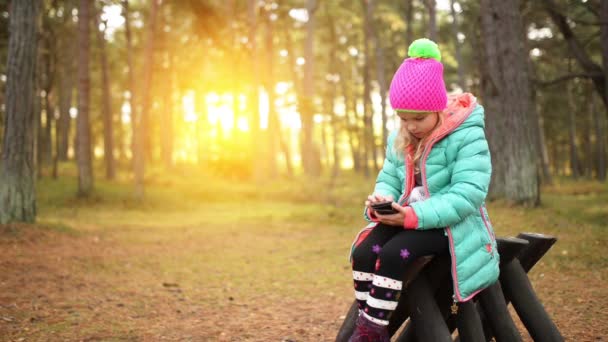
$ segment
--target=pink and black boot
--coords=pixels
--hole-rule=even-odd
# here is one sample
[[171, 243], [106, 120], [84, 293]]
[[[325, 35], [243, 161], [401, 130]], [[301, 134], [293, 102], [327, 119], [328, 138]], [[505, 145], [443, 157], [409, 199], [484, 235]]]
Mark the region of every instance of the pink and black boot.
[[373, 322], [369, 320], [361, 313], [358, 317], [356, 323], [355, 329], [353, 334], [347, 342], [390, 342], [390, 335], [389, 337], [387, 326], [381, 325]]

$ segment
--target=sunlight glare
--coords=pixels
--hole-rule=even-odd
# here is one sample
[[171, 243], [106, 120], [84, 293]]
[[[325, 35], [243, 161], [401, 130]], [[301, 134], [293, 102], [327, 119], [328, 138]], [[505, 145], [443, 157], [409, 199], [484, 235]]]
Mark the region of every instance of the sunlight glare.
[[269, 118], [269, 100], [268, 93], [264, 90], [266, 89], [261, 88], [259, 92], [259, 110], [260, 128], [264, 130], [268, 128]]
[[131, 122], [131, 110], [130, 103], [127, 101], [125, 101], [121, 107], [121, 119], [122, 123], [127, 124]]
[[113, 40], [115, 32], [118, 28], [124, 26], [125, 20], [122, 14], [122, 5], [114, 5], [108, 5], [103, 7], [103, 12], [101, 16], [102, 20], [106, 21], [106, 28], [105, 35], [108, 40]]
[[245, 132], [249, 131], [249, 126], [247, 118], [243, 117], [239, 117], [237, 123], [237, 128], [241, 131]]
[[285, 82], [278, 82], [275, 87], [275, 93], [279, 95], [283, 95], [286, 94], [289, 88], [289, 83]]
[[212, 126], [221, 125], [221, 128], [225, 131], [231, 130], [234, 126], [234, 114], [232, 105], [233, 99], [232, 94], [224, 94], [220, 95], [214, 92], [212, 92], [207, 94], [206, 101], [208, 117], [208, 121]]
[[195, 94], [193, 90], [189, 90], [186, 94], [186, 95], [182, 97], [182, 104], [184, 111], [184, 121], [187, 122], [195, 122], [198, 120], [198, 116], [195, 110]]

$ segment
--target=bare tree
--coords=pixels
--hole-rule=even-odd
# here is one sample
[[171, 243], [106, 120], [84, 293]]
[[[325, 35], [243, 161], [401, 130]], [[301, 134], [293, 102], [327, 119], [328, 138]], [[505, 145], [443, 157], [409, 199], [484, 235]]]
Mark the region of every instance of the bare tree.
[[101, 104], [103, 116], [104, 138], [104, 156], [106, 171], [106, 179], [114, 179], [116, 175], [114, 153], [114, 139], [113, 120], [110, 91], [109, 64], [107, 58], [105, 35], [105, 28], [107, 24], [107, 20], [103, 22], [104, 31], [100, 31], [99, 26], [100, 21], [103, 11], [98, 11], [97, 15], [94, 16], [95, 29], [97, 41], [99, 48], [99, 53], [102, 81], [102, 89]]
[[129, 0], [122, 0], [125, 22], [126, 45], [127, 53], [127, 58], [129, 86], [129, 97], [132, 132], [132, 140], [131, 144], [133, 163], [133, 169], [135, 177], [135, 198], [139, 199], [143, 198], [144, 192], [144, 154], [141, 134], [140, 125], [140, 115], [138, 111], [134, 70], [130, 21]]
[[77, 146], [78, 184], [78, 196], [89, 196], [93, 188], [93, 175], [91, 145], [91, 132], [89, 118], [90, 92], [90, 76], [89, 72], [90, 52], [90, 10], [91, 2], [88, 0], [80, 0], [80, 4], [78, 14], [78, 23], [79, 27], [78, 31], [79, 53], [78, 78], [79, 79], [78, 92], [77, 140], [78, 142]]
[[431, 40], [436, 41], [437, 39], [437, 32], [436, 9], [436, 0], [422, 0], [424, 5], [427, 9], [429, 19], [428, 26], [428, 33], [429, 37]]
[[491, 197], [503, 197], [510, 201], [527, 205], [537, 205], [540, 200], [537, 171], [537, 154], [532, 121], [534, 117], [529, 113], [531, 95], [527, 61], [528, 57], [525, 52], [523, 27], [518, 0], [505, 0], [501, 1], [483, 0], [481, 4], [482, 32], [485, 57], [482, 61], [482, 81], [488, 137], [494, 164], [490, 192]]
[[[57, 41], [59, 45], [58, 50], [58, 77], [60, 81], [59, 98], [59, 117], [56, 124], [56, 161], [67, 161], [68, 155], [70, 131], [72, 119], [70, 115], [70, 109], [72, 105], [74, 86], [75, 63], [74, 52], [76, 48], [77, 40], [71, 39], [61, 39]], [[66, 8], [61, 30], [57, 33], [65, 37], [70, 37], [76, 34], [75, 27], [72, 20], [72, 5], [65, 4]], [[54, 173], [56, 174], [57, 163], [54, 161]]]
[[457, 63], [458, 69], [458, 82], [463, 91], [467, 89], [465, 78], [465, 68], [464, 61], [462, 57], [461, 49], [461, 45], [459, 39], [459, 32], [458, 17], [455, 6], [455, 1], [451, 0], [450, 5], [452, 20], [452, 28], [454, 36], [455, 50], [455, 55]]
[[363, 53], [364, 57], [363, 76], [364, 89], [363, 98], [363, 109], [364, 125], [363, 132], [364, 150], [363, 154], [364, 162], [364, 167], [363, 171], [365, 176], [370, 176], [370, 171], [368, 165], [369, 160], [372, 159], [373, 163], [373, 169], [378, 171], [377, 153], [373, 125], [373, 109], [371, 99], [371, 79], [370, 75], [371, 61], [371, 54], [369, 45], [369, 41], [373, 40], [372, 17], [373, 6], [372, 1], [368, 0], [362, 0], [362, 5], [364, 13], [364, 36], [363, 43], [364, 48]]
[[318, 176], [320, 173], [320, 166], [313, 140], [313, 119], [314, 109], [313, 105], [314, 89], [313, 75], [314, 69], [314, 60], [313, 45], [316, 19], [315, 15], [318, 5], [316, 0], [307, 0], [308, 20], [306, 24], [306, 36], [304, 48], [304, 56], [305, 60], [304, 69], [304, 77], [301, 98], [299, 102], [300, 112], [302, 119], [302, 145], [301, 152], [304, 170], [307, 175], [312, 176]]
[[605, 127], [603, 118], [598, 108], [595, 93], [590, 94], [591, 99], [590, 100], [589, 107], [593, 117], [593, 123], [595, 127], [596, 145], [596, 156], [597, 160], [596, 164], [597, 176], [598, 180], [602, 181], [606, 181], [606, 140]]
[[259, 91], [258, 86], [260, 82], [260, 76], [258, 71], [260, 66], [259, 54], [257, 45], [258, 13], [257, 0], [248, 0], [249, 39], [251, 74], [250, 111], [251, 109], [251, 136], [252, 142], [251, 146], [252, 150], [252, 155], [251, 164], [254, 180], [259, 181], [264, 176], [264, 172], [263, 168], [266, 167], [266, 163], [259, 160], [264, 159], [262, 145], [258, 143], [261, 139], [259, 103]]
[[31, 1], [16, 1], [11, 3], [9, 28], [10, 32], [7, 63], [6, 104], [6, 114], [4, 124], [5, 128], [2, 149], [2, 162], [0, 166], [0, 223], [4, 224], [13, 221], [34, 222], [36, 217], [35, 167], [34, 158], [34, 143], [35, 139], [34, 126], [34, 77], [37, 54], [37, 21], [40, 4], [37, 0]]
[[574, 102], [573, 88], [571, 84], [568, 84], [567, 89], [568, 115], [568, 131], [569, 150], [571, 174], [574, 179], [578, 178], [581, 174], [581, 168], [576, 139], [577, 133], [577, 129], [576, 125], [577, 119], [575, 116], [577, 106]]

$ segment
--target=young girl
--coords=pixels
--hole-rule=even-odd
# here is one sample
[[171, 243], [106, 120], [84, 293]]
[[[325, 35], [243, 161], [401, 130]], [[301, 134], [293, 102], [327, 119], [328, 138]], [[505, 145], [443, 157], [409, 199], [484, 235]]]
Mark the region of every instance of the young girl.
[[[366, 201], [365, 218], [371, 222], [356, 238], [351, 255], [355, 292], [360, 312], [351, 342], [366, 341], [389, 341], [387, 327], [391, 314], [396, 308], [402, 287], [402, 279], [407, 265], [420, 256], [450, 253], [455, 303], [468, 301], [477, 293], [497, 280], [499, 273], [499, 257], [497, 253], [495, 238], [484, 203], [490, 181], [491, 171], [490, 154], [484, 132], [484, 111], [473, 95], [465, 93], [448, 99], [443, 78], [443, 67], [439, 50], [435, 43], [427, 39], [419, 39], [411, 44], [408, 51], [409, 56], [395, 73], [390, 86], [390, 101], [401, 121], [400, 129], [389, 136], [384, 165], [377, 178], [374, 192]], [[375, 212], [371, 205], [386, 201], [393, 201], [392, 206], [398, 213], [385, 215]]]

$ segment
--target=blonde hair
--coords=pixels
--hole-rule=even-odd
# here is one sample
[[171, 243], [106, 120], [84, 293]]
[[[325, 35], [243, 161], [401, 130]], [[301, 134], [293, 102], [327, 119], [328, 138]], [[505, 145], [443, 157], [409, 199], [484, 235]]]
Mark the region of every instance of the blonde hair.
[[393, 145], [394, 150], [398, 153], [402, 153], [405, 159], [408, 155], [406, 149], [410, 145], [414, 148], [413, 162], [416, 174], [420, 173], [420, 170], [417, 164], [421, 157], [425, 147], [429, 141], [428, 141], [433, 132], [438, 128], [442, 126], [444, 120], [444, 116], [443, 112], [434, 112], [438, 117], [437, 123], [423, 138], [419, 139], [412, 135], [407, 129], [407, 128], [400, 119], [400, 128]]

